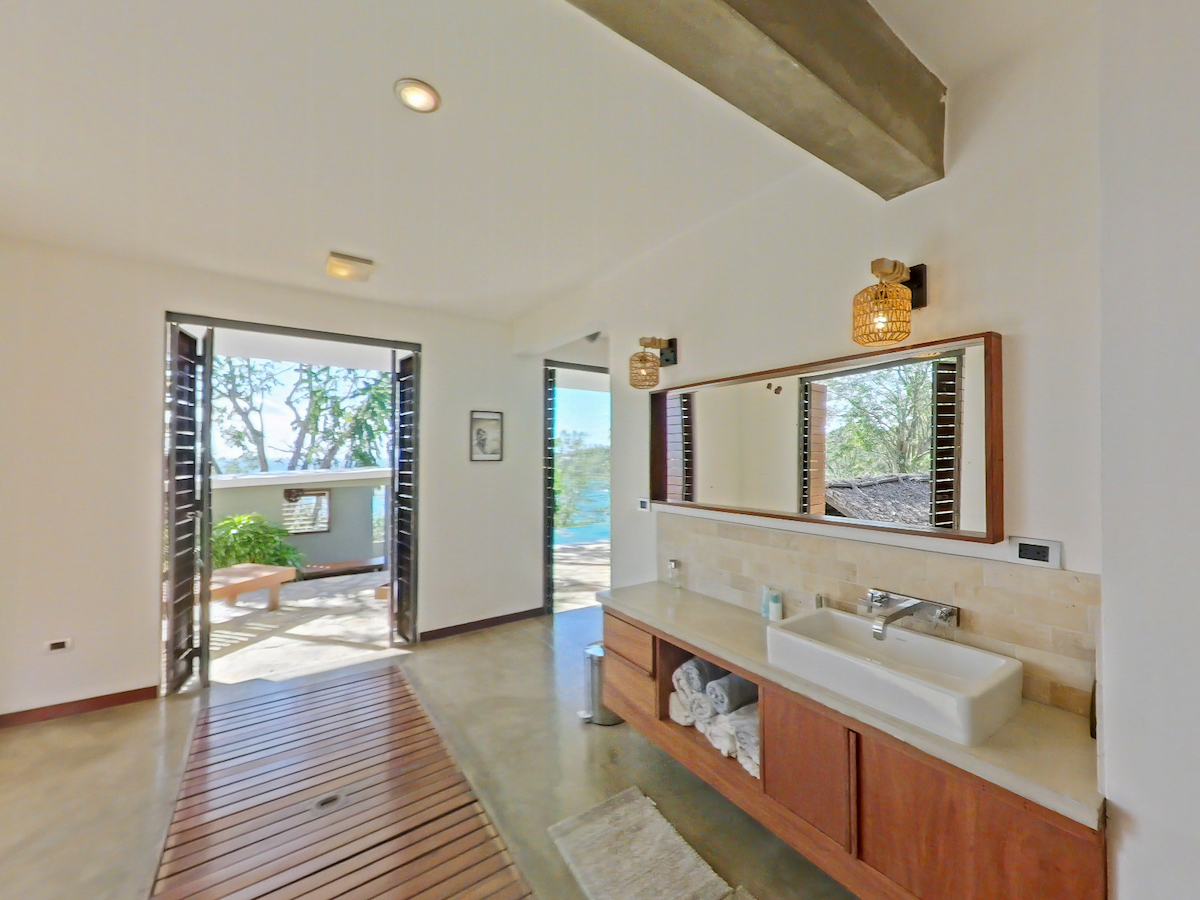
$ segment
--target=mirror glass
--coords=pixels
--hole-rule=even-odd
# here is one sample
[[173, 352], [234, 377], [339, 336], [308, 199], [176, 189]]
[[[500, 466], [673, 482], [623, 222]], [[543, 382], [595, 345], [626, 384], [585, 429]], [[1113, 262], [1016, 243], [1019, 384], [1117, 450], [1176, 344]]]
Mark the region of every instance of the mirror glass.
[[988, 531], [988, 438], [986, 416], [989, 398], [987, 337], [994, 337], [998, 355], [998, 336], [980, 336], [789, 370], [759, 377], [738, 378], [666, 392], [667, 500], [709, 507], [891, 527], [905, 530], [982, 534]]

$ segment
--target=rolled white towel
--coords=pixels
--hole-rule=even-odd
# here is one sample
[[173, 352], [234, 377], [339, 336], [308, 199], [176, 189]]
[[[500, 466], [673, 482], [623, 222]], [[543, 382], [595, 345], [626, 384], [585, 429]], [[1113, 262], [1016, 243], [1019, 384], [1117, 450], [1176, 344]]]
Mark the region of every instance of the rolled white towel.
[[688, 700], [690, 712], [694, 720], [693, 725], [703, 734], [707, 734], [709, 724], [715, 718], [716, 714], [708, 697], [703, 693], [695, 693]]
[[727, 674], [727, 670], [723, 669], [708, 661], [694, 656], [678, 667], [672, 675], [672, 681], [676, 690], [684, 695], [704, 691], [708, 683]]
[[677, 692], [672, 692], [669, 697], [668, 708], [669, 716], [671, 720], [683, 726], [692, 726], [695, 721], [694, 717], [691, 712], [687, 701], [681, 693]]
[[709, 724], [706, 736], [710, 743], [725, 757], [735, 757], [738, 752], [738, 744], [736, 735], [733, 727], [726, 716], [718, 715]]
[[729, 674], [708, 683], [705, 690], [717, 714], [728, 714], [756, 701], [758, 697], [758, 690], [755, 684], [735, 674]]
[[757, 754], [753, 757], [743, 751], [739, 750], [736, 757], [738, 763], [750, 774], [755, 778], [760, 778], [760, 766]]
[[757, 763], [759, 759], [759, 723], [758, 704], [754, 703], [743, 707], [729, 714], [726, 718], [736, 734], [739, 751], [745, 753]]

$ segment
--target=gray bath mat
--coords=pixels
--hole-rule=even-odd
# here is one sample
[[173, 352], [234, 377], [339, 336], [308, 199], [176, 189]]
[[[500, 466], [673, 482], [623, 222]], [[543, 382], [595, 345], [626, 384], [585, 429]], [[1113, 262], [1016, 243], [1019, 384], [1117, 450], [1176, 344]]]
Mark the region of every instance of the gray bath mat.
[[734, 896], [730, 888], [681, 837], [650, 801], [637, 788], [631, 788], [589, 810], [552, 826], [548, 831], [589, 900], [754, 900], [742, 889]]

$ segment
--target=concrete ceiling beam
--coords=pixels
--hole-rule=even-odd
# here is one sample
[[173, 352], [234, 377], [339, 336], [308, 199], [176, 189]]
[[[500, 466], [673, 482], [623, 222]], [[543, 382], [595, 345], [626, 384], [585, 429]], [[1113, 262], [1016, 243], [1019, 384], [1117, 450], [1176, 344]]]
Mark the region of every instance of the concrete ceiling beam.
[[802, 148], [888, 200], [944, 177], [945, 87], [902, 42], [866, 0], [655, 0], [649, 3], [626, 0], [569, 0], [572, 4]]

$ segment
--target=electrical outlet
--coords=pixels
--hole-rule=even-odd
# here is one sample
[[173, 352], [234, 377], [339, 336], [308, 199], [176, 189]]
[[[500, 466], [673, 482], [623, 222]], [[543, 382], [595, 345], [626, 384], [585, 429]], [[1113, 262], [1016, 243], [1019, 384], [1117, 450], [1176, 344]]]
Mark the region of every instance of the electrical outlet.
[[70, 637], [46, 642], [45, 649], [47, 653], [57, 653], [69, 651], [73, 648], [73, 641]]
[[1057, 569], [1062, 569], [1062, 542], [1011, 536], [1009, 540], [1009, 561], [1019, 563]]

